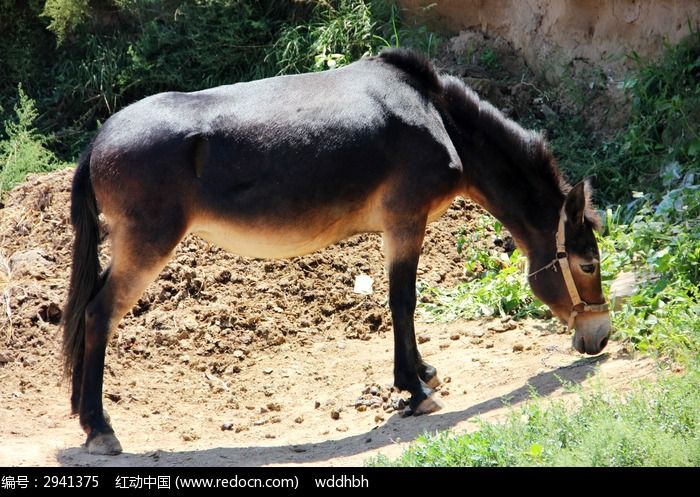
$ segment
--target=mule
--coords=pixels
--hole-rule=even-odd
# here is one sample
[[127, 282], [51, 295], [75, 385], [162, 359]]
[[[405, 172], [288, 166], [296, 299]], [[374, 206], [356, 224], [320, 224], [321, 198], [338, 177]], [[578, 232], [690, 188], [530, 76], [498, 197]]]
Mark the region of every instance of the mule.
[[[123, 450], [103, 410], [102, 394], [105, 351], [110, 333], [168, 261], [178, 243], [190, 232], [239, 255], [261, 258], [284, 258], [306, 254], [360, 232], [383, 232], [394, 339], [394, 386], [410, 393], [409, 414], [429, 413], [441, 407], [433, 397], [438, 380], [436, 369], [421, 358], [415, 339], [416, 272], [427, 223], [439, 217], [458, 194], [473, 199], [501, 221], [510, 231], [534, 270], [528, 277], [533, 292], [575, 330], [573, 345], [580, 353], [597, 354], [606, 346], [611, 325], [600, 282], [599, 255], [593, 231], [598, 223], [590, 204], [588, 184], [567, 185], [541, 135], [521, 128], [454, 77], [439, 74], [428, 60], [411, 51], [392, 49], [335, 70], [259, 80], [188, 93], [171, 92], [154, 95], [128, 106], [108, 119], [78, 163], [72, 186], [71, 220], [75, 234], [69, 293], [64, 312], [64, 367], [72, 379], [71, 406], [87, 436], [86, 448], [92, 453], [115, 454]], [[110, 266], [102, 273], [98, 259], [99, 211], [105, 216], [114, 249]]]

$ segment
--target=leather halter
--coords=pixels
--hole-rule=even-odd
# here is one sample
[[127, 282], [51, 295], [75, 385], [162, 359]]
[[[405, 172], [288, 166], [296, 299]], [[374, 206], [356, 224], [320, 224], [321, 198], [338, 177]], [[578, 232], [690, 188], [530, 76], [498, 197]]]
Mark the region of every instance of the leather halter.
[[550, 268], [556, 271], [556, 264], [559, 264], [565, 284], [572, 302], [572, 309], [567, 324], [569, 329], [573, 329], [575, 317], [579, 314], [587, 312], [606, 312], [610, 309], [606, 301], [601, 304], [589, 304], [582, 300], [575, 283], [571, 270], [565, 245], [565, 226], [567, 218], [564, 204], [560, 212], [558, 228], [556, 235], [556, 258], [541, 268], [527, 275], [529, 277], [533, 276], [540, 272]]

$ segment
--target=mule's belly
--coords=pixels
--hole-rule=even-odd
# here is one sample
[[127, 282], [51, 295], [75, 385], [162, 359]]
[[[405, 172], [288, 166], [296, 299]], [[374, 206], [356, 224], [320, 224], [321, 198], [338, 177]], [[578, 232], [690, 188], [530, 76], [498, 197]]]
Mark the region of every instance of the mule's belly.
[[320, 226], [307, 225], [274, 227], [265, 227], [247, 226], [243, 224], [215, 220], [213, 221], [199, 222], [192, 226], [191, 232], [207, 241], [216, 245], [227, 251], [243, 256], [255, 258], [270, 259], [279, 259], [304, 255], [319, 250], [359, 232], [380, 231], [379, 227], [368, 224], [358, 228], [355, 223], [341, 222], [336, 222]]

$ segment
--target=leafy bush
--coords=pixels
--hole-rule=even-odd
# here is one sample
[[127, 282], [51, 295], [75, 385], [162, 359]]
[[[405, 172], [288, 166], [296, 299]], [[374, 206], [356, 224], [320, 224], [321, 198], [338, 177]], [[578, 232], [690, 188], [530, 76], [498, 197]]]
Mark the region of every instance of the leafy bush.
[[639, 350], [661, 352], [686, 361], [700, 354], [700, 291], [697, 286], [700, 279], [700, 186], [692, 184], [693, 174], [688, 174], [678, 187], [669, 190], [656, 205], [647, 199], [628, 216], [630, 220], [624, 221], [625, 209], [607, 210], [607, 235], [601, 239], [602, 261], [602, 274], [605, 281], [609, 282], [622, 271], [633, 271], [640, 282], [638, 290], [613, 316], [613, 323], [619, 337], [631, 340]]
[[47, 28], [55, 33], [58, 41], [63, 42], [68, 34], [74, 31], [76, 27], [87, 19], [90, 13], [88, 6], [90, 0], [47, 0], [41, 16], [48, 17], [51, 21]]
[[23, 180], [28, 172], [43, 172], [50, 171], [63, 166], [47, 147], [49, 139], [38, 133], [34, 126], [38, 114], [33, 101], [27, 97], [21, 86], [18, 86], [18, 104], [14, 107], [15, 119], [4, 122], [4, 129], [7, 139], [0, 141], [0, 200], [4, 193]]

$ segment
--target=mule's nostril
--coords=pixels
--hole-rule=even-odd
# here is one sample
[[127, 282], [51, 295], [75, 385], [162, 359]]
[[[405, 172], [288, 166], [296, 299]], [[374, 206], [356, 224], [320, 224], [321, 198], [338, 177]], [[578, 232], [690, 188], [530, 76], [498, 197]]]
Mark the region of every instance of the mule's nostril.
[[600, 350], [604, 349], [608, 342], [609, 337], [607, 336], [603, 338], [600, 343]]

